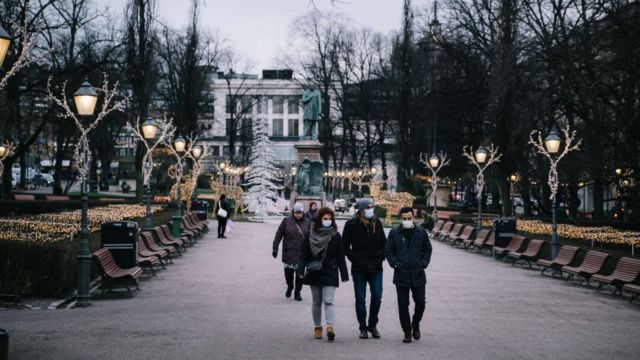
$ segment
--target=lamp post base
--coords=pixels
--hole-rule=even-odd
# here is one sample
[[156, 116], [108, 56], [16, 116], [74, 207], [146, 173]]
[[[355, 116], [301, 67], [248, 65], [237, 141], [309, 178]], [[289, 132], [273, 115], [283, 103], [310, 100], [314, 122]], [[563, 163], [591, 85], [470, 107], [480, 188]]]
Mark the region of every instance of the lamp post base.
[[180, 233], [181, 216], [176, 215], [172, 217], [172, 233], [174, 237], [179, 238], [180, 236], [181, 231]]

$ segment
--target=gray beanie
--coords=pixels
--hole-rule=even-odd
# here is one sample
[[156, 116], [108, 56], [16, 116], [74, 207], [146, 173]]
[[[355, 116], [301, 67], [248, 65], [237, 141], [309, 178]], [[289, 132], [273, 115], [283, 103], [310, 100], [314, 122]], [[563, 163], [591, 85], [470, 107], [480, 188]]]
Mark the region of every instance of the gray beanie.
[[297, 203], [294, 204], [293, 209], [294, 212], [304, 212], [304, 207], [302, 203], [297, 202]]
[[369, 206], [373, 205], [373, 203], [372, 199], [368, 198], [361, 198], [363, 199], [358, 200], [355, 205], [356, 209], [360, 212], [362, 212]]

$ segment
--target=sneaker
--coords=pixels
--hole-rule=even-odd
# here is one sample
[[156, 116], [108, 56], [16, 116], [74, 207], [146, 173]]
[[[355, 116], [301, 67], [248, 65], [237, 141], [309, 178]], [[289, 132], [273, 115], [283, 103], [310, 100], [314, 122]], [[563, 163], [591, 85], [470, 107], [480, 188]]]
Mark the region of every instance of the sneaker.
[[412, 325], [412, 333], [413, 337], [415, 340], [419, 340], [421, 336], [419, 325], [419, 323], [415, 323], [413, 324]]
[[367, 330], [361, 330], [359, 336], [360, 339], [368, 339], [368, 334]]
[[322, 339], [322, 330], [323, 330], [321, 326], [319, 327], [314, 327], [314, 336], [313, 334], [314, 339]]
[[379, 332], [376, 327], [377, 326], [370, 326], [368, 329], [369, 332], [371, 332], [372, 337], [376, 339], [379, 339], [381, 336]]
[[404, 331], [404, 336], [403, 343], [411, 343], [412, 341], [412, 335], [411, 331]]
[[292, 293], [293, 288], [287, 288], [286, 293], [285, 291], [285, 296], [288, 298], [290, 298]]
[[328, 341], [334, 341], [335, 337], [335, 332], [333, 327], [331, 326], [327, 326], [326, 331], [328, 339]]

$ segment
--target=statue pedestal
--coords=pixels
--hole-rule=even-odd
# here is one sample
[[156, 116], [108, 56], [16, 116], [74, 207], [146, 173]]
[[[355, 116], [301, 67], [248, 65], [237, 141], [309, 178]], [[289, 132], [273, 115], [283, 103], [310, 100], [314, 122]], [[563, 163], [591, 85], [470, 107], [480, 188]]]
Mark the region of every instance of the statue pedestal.
[[294, 146], [297, 150], [297, 156], [298, 162], [302, 162], [306, 158], [312, 161], [322, 161], [320, 153], [322, 145], [318, 140], [303, 140]]
[[291, 209], [296, 202], [304, 203], [305, 209], [308, 209], [311, 202], [316, 202], [319, 207], [328, 206], [332, 208], [334, 204], [329, 204], [326, 198], [326, 195], [322, 188], [322, 162], [321, 153], [322, 145], [318, 140], [312, 139], [303, 140], [295, 145], [297, 152], [297, 156], [298, 164], [301, 164], [306, 158], [313, 163], [320, 163], [318, 170], [313, 172], [310, 181], [315, 190], [313, 191], [314, 195], [307, 195], [299, 194], [298, 189], [291, 193], [290, 204]]
[[326, 197], [326, 193], [323, 191], [320, 196], [310, 196], [300, 195], [296, 192], [292, 192], [291, 196], [290, 205], [289, 209], [293, 209], [293, 205], [297, 202], [304, 204], [305, 212], [309, 209], [310, 202], [316, 202], [318, 208], [323, 207], [328, 207], [334, 210], [333, 204], [329, 201], [328, 201]]

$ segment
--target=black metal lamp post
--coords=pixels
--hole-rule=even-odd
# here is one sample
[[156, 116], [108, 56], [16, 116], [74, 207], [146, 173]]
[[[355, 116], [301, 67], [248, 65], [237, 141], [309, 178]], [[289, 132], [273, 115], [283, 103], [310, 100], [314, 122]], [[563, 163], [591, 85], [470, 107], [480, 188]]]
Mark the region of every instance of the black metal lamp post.
[[[151, 231], [153, 228], [153, 223], [151, 209], [151, 193], [150, 174], [153, 168], [153, 165], [151, 156], [148, 156], [144, 165], [144, 170], [148, 175], [144, 177], [147, 179], [147, 183], [145, 184], [146, 206], [146, 211], [144, 225], [144, 231]], [[143, 136], [146, 141], [151, 140], [155, 138], [157, 134], [158, 127], [157, 123], [153, 118], [149, 117], [141, 126]]]
[[[89, 248], [88, 235], [88, 200], [86, 176], [83, 175], [81, 181], [81, 224], [79, 250], [77, 257], [78, 264], [77, 285], [77, 306], [84, 307], [90, 305], [89, 282], [90, 284], [90, 268], [91, 256]], [[78, 114], [82, 116], [90, 116], [94, 114], [97, 101], [98, 95], [89, 82], [85, 80], [77, 91], [73, 94], [73, 98]], [[88, 166], [88, 139], [84, 136], [80, 139], [82, 148], [81, 155], [85, 166]]]
[[[556, 191], [552, 191], [552, 234], [551, 247], [552, 259], [556, 257], [558, 249], [557, 219], [557, 210]], [[562, 141], [558, 134], [554, 129], [549, 134], [544, 141], [545, 147], [550, 156], [557, 154], [560, 149], [561, 141]]]
[[[476, 234], [479, 234], [481, 230], [482, 218], [482, 198], [483, 186], [478, 186], [478, 192], [477, 196], [478, 206], [478, 220], [476, 226]], [[481, 145], [474, 153], [475, 161], [479, 164], [484, 164], [486, 160], [487, 156], [487, 152]], [[478, 175], [479, 178], [483, 176], [482, 170]], [[478, 181], [481, 185], [485, 182], [482, 181]]]
[[[180, 234], [180, 226], [182, 215], [182, 204], [180, 184], [181, 180], [181, 175], [177, 177], [177, 205], [176, 214], [172, 217], [173, 231], [173, 235], [178, 238]], [[185, 139], [181, 136], [180, 136], [174, 140], [174, 148], [177, 153], [183, 153], [186, 148], [186, 143]], [[183, 157], [177, 156], [178, 163], [176, 167], [181, 168], [176, 171], [181, 172]]]

